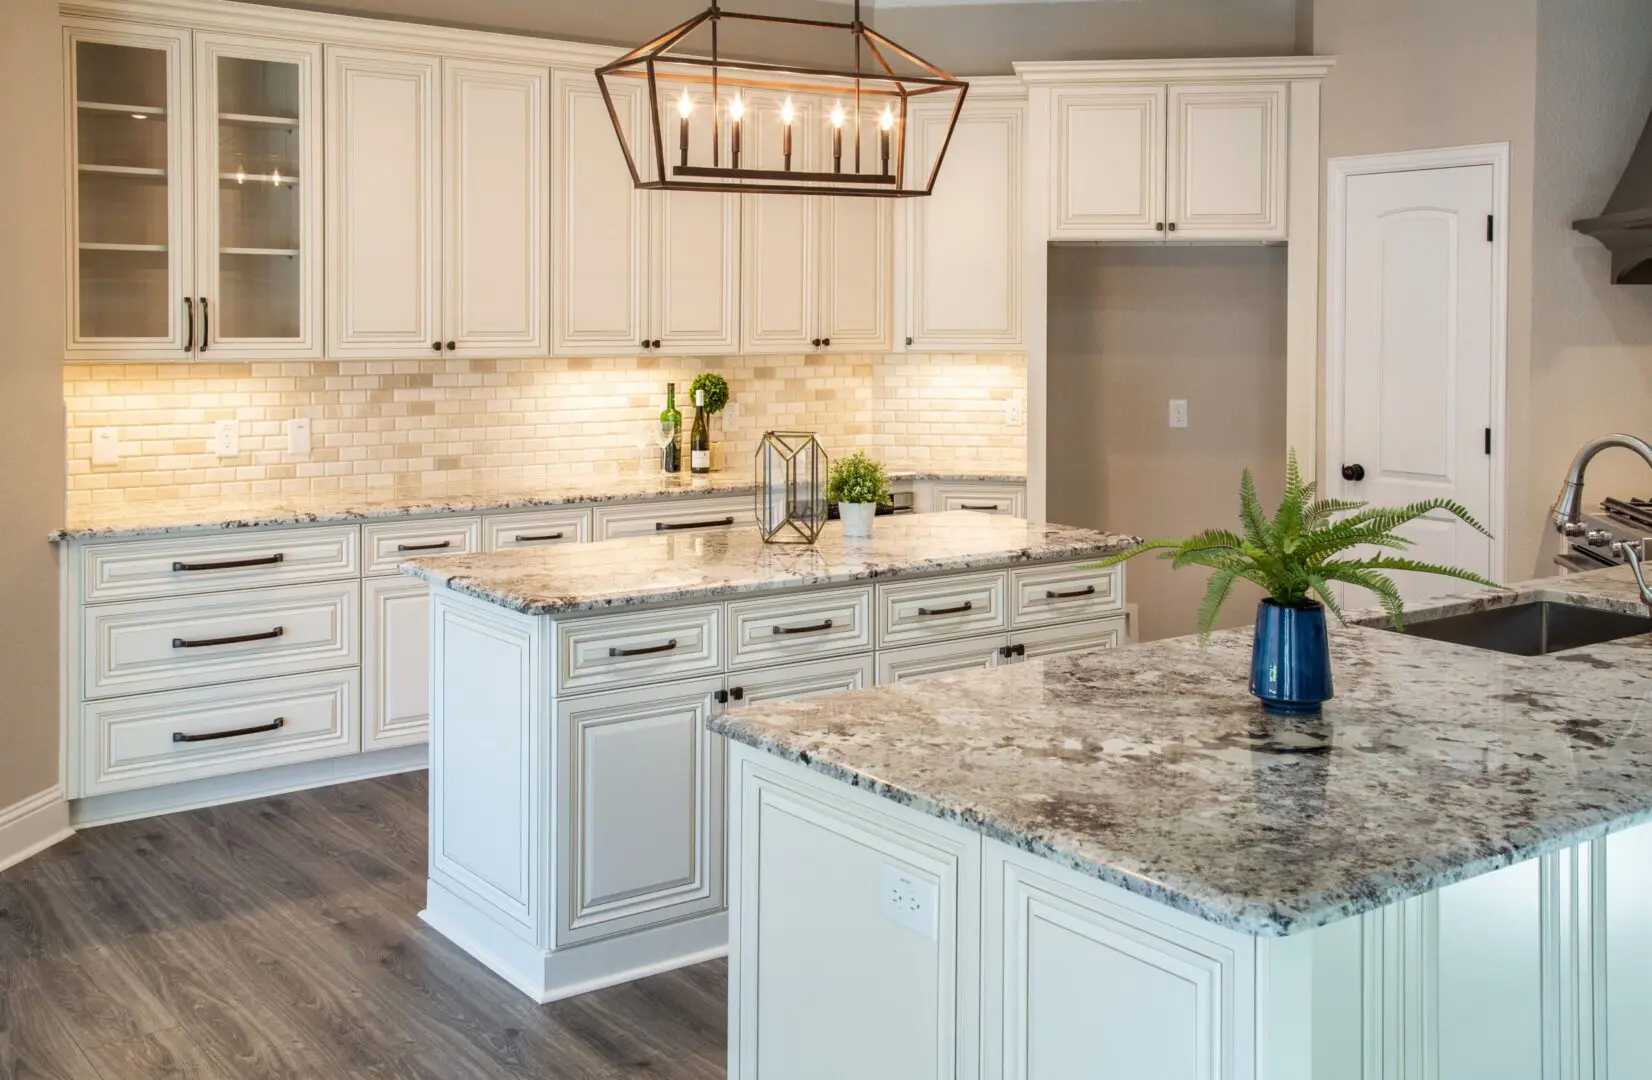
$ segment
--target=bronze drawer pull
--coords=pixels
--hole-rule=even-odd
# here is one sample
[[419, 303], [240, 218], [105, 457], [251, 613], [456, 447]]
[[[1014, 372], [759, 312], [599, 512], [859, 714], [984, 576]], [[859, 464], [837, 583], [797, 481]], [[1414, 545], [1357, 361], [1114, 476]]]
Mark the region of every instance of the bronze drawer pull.
[[172, 647], [176, 649], [185, 648], [200, 648], [275, 639], [284, 635], [284, 627], [278, 626], [269, 631], [257, 633], [213, 639], [190, 640], [179, 638], [172, 639]]
[[284, 554], [278, 553], [272, 555], [245, 559], [200, 563], [187, 563], [176, 560], [172, 565], [173, 572], [193, 572], [252, 567], [278, 564], [284, 562]]
[[960, 504], [958, 509], [969, 511], [997, 511], [1001, 508], [1000, 504]]
[[732, 515], [722, 519], [677, 523], [655, 522], [655, 531], [675, 531], [722, 526], [734, 525], [735, 519]]
[[1046, 591], [1046, 599], [1056, 600], [1082, 597], [1096, 594], [1097, 588], [1092, 585], [1083, 589], [1063, 592], [1051, 591]]
[[948, 608], [932, 609], [920, 607], [916, 613], [920, 616], [937, 616], [957, 614], [973, 610], [973, 601], [966, 601], [961, 605]]
[[515, 537], [515, 542], [521, 543], [559, 540], [565, 538], [565, 532], [559, 531], [554, 533], [531, 535], [522, 534]]
[[609, 647], [609, 657], [628, 657], [659, 653], [670, 651], [678, 647], [678, 639], [671, 639], [666, 643], [661, 645], [629, 649], [623, 649], [615, 647]]
[[812, 625], [799, 627], [788, 627], [774, 626], [771, 631], [775, 635], [786, 635], [801, 634], [824, 631], [832, 628], [834, 624], [833, 619], [826, 619], [820, 623]]
[[175, 743], [191, 743], [230, 738], [279, 730], [284, 727], [285, 721], [283, 717], [278, 717], [266, 724], [225, 731], [196, 734], [188, 734], [181, 732], [174, 732], [171, 739]]
[[421, 544], [397, 544], [396, 548], [397, 552], [414, 552], [446, 549], [452, 546], [452, 541], [444, 539], [444, 541]]

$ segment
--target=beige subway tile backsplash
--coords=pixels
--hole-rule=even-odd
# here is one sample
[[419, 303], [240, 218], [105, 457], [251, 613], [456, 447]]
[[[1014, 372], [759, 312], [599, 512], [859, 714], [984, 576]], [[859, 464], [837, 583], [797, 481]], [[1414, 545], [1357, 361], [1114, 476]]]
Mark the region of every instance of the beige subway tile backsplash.
[[[70, 506], [133, 498], [160, 499], [283, 493], [388, 485], [403, 481], [522, 481], [635, 468], [653, 449], [648, 430], [662, 408], [665, 384], [675, 380], [686, 425], [693, 412], [687, 386], [698, 371], [717, 371], [728, 380], [737, 413], [713, 418], [714, 439], [722, 441], [726, 469], [743, 469], [765, 429], [815, 430], [834, 456], [862, 449], [893, 463], [936, 470], [1025, 471], [1026, 427], [1005, 424], [1005, 403], [1027, 385], [1025, 356], [1013, 355], [829, 355], [695, 358], [459, 359], [175, 364], [74, 364], [64, 368]], [[91, 429], [118, 427], [123, 459], [115, 466], [92, 466]], [[213, 423], [222, 418], [240, 422], [240, 456], [220, 460], [209, 451]], [[286, 455], [284, 423], [297, 416], [311, 419], [312, 453], [302, 459]]]

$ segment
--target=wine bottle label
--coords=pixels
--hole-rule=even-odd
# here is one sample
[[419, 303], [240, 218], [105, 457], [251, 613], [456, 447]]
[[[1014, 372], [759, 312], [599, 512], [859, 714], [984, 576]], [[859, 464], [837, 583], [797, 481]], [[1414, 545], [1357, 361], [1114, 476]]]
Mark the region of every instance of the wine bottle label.
[[711, 455], [709, 450], [693, 450], [691, 453], [691, 468], [697, 470], [709, 469]]

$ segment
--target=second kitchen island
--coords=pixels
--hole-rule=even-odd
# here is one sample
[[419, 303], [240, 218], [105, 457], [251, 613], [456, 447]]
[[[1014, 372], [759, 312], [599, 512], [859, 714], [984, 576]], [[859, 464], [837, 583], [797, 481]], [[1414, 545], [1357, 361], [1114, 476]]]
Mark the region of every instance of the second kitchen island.
[[728, 941], [724, 872], [724, 744], [708, 728], [713, 716], [757, 702], [790, 699], [1125, 642], [1123, 569], [1089, 570], [1083, 564], [1132, 545], [1136, 538], [965, 512], [880, 519], [870, 540], [847, 540], [835, 524], [812, 546], [763, 544], [752, 530], [657, 535], [592, 545], [453, 556], [409, 562], [402, 569], [432, 585], [430, 859], [425, 921], [533, 998], [545, 1002], [721, 955]]

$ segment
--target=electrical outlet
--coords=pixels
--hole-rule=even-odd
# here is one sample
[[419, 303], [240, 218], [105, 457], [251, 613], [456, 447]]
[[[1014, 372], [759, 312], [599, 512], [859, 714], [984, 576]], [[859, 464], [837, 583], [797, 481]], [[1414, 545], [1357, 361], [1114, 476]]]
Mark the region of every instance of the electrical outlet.
[[118, 465], [120, 458], [119, 429], [114, 427], [93, 428], [92, 437], [92, 465], [97, 466], [111, 466]]
[[311, 438], [311, 422], [309, 418], [293, 418], [286, 421], [287, 455], [299, 457], [306, 457], [310, 455], [312, 447]]
[[1004, 408], [1004, 421], [1007, 426], [1018, 427], [1024, 423], [1024, 399], [1021, 391], [1016, 391], [1006, 400]]
[[1188, 401], [1184, 399], [1170, 399], [1169, 404], [1169, 427], [1176, 429], [1186, 429], [1189, 425]]
[[885, 863], [880, 869], [879, 894], [879, 909], [882, 916], [918, 934], [933, 940], [938, 939], [938, 886], [922, 877]]
[[222, 459], [239, 455], [239, 429], [238, 422], [234, 420], [219, 420], [214, 423], [213, 435], [211, 447], [214, 454]]
[[739, 422], [739, 404], [730, 400], [725, 406], [722, 412], [723, 419], [722, 426], [725, 432], [737, 429]]

